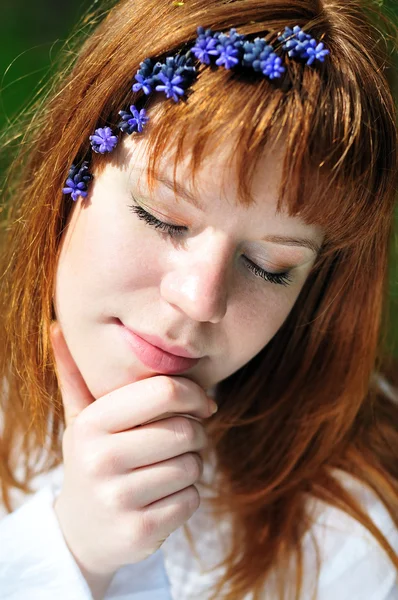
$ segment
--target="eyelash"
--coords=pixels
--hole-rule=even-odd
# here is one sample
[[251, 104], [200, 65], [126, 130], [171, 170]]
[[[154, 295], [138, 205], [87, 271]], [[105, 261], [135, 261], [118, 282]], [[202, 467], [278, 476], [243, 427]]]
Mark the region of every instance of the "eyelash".
[[[184, 233], [187, 228], [184, 226], [178, 226], [162, 222], [146, 211], [141, 206], [135, 205], [130, 205], [129, 208], [132, 212], [136, 214], [138, 218], [142, 220], [152, 227], [161, 231], [173, 238], [178, 238]], [[280, 273], [271, 273], [261, 268], [244, 256], [243, 257], [244, 259], [250, 271], [251, 271], [257, 276], [271, 283], [286, 286], [290, 284], [292, 280], [288, 272]]]

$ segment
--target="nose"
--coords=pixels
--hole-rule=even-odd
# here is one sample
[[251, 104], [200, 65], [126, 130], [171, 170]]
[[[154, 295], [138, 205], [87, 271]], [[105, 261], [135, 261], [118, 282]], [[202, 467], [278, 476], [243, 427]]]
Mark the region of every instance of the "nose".
[[229, 244], [219, 239], [215, 239], [210, 242], [198, 244], [191, 250], [179, 250], [175, 259], [170, 261], [168, 270], [162, 279], [160, 292], [163, 299], [181, 310], [194, 320], [216, 323], [222, 320], [227, 310], [228, 298], [231, 293], [233, 261], [231, 257], [231, 249]]

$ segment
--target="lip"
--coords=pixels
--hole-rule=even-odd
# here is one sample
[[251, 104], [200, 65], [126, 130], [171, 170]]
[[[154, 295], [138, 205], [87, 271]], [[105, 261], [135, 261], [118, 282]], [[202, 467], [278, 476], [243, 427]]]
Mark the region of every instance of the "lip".
[[162, 339], [156, 336], [149, 335], [141, 333], [137, 331], [130, 330], [136, 335], [143, 339], [152, 345], [160, 349], [169, 354], [175, 355], [181, 357], [193, 359], [198, 359], [202, 356], [196, 356], [185, 348], [180, 346], [173, 346], [169, 345], [162, 341]]
[[122, 336], [126, 340], [130, 347], [143, 364], [157, 372], [163, 374], [173, 374], [185, 371], [193, 367], [199, 362], [200, 358], [192, 358], [180, 356], [167, 352], [154, 345], [130, 329], [129, 329], [121, 321], [119, 325]]

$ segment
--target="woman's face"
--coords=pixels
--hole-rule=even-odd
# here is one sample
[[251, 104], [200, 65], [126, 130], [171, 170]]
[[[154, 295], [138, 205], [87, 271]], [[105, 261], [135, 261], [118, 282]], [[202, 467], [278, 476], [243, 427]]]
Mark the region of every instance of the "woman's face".
[[[182, 195], [177, 198], [165, 183], [157, 182], [153, 196], [149, 194], [144, 174], [147, 157], [144, 137], [125, 136], [118, 151], [91, 183], [89, 198], [76, 202], [63, 237], [56, 279], [54, 307], [68, 346], [93, 396], [97, 398], [125, 385], [161, 373], [158, 369], [146, 365], [132, 349], [124, 334], [122, 323], [139, 334], [157, 336], [166, 344], [182, 346], [201, 358], [197, 364], [179, 373], [207, 390], [243, 366], [267, 344], [285, 321], [315, 261], [316, 253], [297, 239], [321, 246], [323, 235], [319, 228], [282, 213], [276, 213], [276, 202], [281, 173], [282, 156], [275, 151], [263, 160], [255, 173], [252, 192], [256, 202], [247, 208], [237, 204], [237, 177], [226, 166], [227, 148], [221, 148], [203, 164], [194, 190], [189, 187], [185, 161], [177, 171], [178, 182], [194, 194], [199, 208]], [[186, 228], [180, 236], [173, 238], [138, 217], [144, 210], [160, 221]], [[255, 275], [251, 263], [272, 274], [290, 272], [287, 286]], [[169, 162], [162, 160], [160, 171], [162, 178], [172, 180], [172, 158]]]

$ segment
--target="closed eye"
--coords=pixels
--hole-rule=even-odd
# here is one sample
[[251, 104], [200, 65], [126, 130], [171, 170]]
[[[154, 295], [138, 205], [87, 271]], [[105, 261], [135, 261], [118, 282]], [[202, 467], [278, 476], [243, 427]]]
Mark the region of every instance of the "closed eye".
[[[141, 206], [135, 204], [128, 207], [134, 213], [135, 213], [138, 218], [150, 226], [166, 234], [172, 238], [176, 238], [181, 237], [188, 229], [187, 227], [174, 225], [161, 221], [146, 211]], [[274, 273], [269, 272], [258, 266], [245, 256], [242, 257], [248, 268], [254, 275], [263, 279], [268, 282], [284, 286], [288, 285], [292, 282], [292, 278], [290, 272]]]

